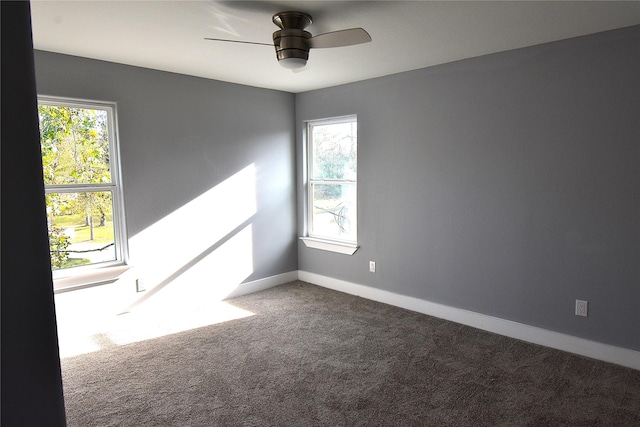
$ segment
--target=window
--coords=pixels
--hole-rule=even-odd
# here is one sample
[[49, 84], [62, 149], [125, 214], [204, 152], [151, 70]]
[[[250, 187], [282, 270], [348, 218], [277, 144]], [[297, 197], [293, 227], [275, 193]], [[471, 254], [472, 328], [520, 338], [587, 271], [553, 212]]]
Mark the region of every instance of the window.
[[115, 105], [103, 103], [44, 97], [39, 97], [38, 113], [40, 126], [42, 162], [46, 197], [47, 218], [51, 260], [54, 278], [68, 275], [69, 269], [87, 265], [92, 266], [123, 263], [125, 255], [124, 219], [119, 170], [115, 118]]
[[309, 238], [305, 242], [309, 246], [308, 241], [319, 240], [329, 241], [340, 245], [355, 248], [348, 253], [354, 253], [357, 241], [357, 120], [355, 116], [308, 122], [307, 127], [308, 155], [308, 218], [307, 229]]

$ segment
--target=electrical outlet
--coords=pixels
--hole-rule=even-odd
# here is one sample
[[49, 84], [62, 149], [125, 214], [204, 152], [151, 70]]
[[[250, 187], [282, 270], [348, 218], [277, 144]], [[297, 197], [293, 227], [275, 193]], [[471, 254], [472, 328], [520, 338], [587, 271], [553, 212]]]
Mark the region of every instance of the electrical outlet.
[[146, 290], [144, 282], [144, 280], [140, 278], [136, 279], [136, 292], [142, 292]]
[[588, 313], [588, 301], [580, 300], [576, 300], [575, 309], [575, 315], [578, 316], [587, 317]]
[[369, 271], [373, 273], [377, 272], [376, 271], [376, 262], [374, 261], [370, 261], [369, 264]]

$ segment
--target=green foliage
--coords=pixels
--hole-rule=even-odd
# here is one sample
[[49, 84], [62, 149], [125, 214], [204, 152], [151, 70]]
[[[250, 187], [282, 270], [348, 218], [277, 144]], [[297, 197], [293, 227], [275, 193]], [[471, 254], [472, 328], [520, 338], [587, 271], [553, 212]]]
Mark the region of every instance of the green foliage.
[[106, 111], [50, 105], [39, 105], [38, 109], [41, 134], [41, 149], [45, 184], [49, 185], [66, 184], [95, 184], [111, 182], [109, 163], [109, 143]]
[[68, 259], [69, 255], [67, 251], [70, 241], [69, 237], [65, 233], [62, 227], [49, 226], [49, 242], [51, 259], [52, 269], [58, 269], [63, 268]]

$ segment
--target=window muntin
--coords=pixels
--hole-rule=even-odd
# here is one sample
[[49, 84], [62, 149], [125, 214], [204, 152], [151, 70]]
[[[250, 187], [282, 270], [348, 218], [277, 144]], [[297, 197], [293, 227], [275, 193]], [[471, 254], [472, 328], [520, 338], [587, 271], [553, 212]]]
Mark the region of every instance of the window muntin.
[[357, 240], [357, 120], [355, 116], [308, 122], [307, 127], [308, 149], [308, 236], [316, 238], [356, 244]]
[[39, 97], [38, 111], [41, 136], [41, 147], [51, 259], [55, 277], [61, 277], [74, 270], [69, 269], [85, 265], [90, 266], [104, 265], [124, 262], [125, 254], [124, 215], [120, 186], [115, 116], [115, 105], [97, 102], [45, 97]]

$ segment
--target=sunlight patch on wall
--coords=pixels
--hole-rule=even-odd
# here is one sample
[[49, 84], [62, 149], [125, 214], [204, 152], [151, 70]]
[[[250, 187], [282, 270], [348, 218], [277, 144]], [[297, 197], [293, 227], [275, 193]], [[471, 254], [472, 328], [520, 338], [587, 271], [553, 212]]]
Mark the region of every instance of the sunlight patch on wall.
[[[208, 191], [147, 228], [130, 239], [130, 255], [137, 276], [143, 278], [148, 290], [151, 289], [185, 270], [192, 268], [191, 264], [204, 256], [236, 229], [256, 214], [256, 166], [251, 164]], [[224, 267], [214, 273], [225, 276]], [[229, 269], [236, 268], [232, 265], [227, 265]]]

